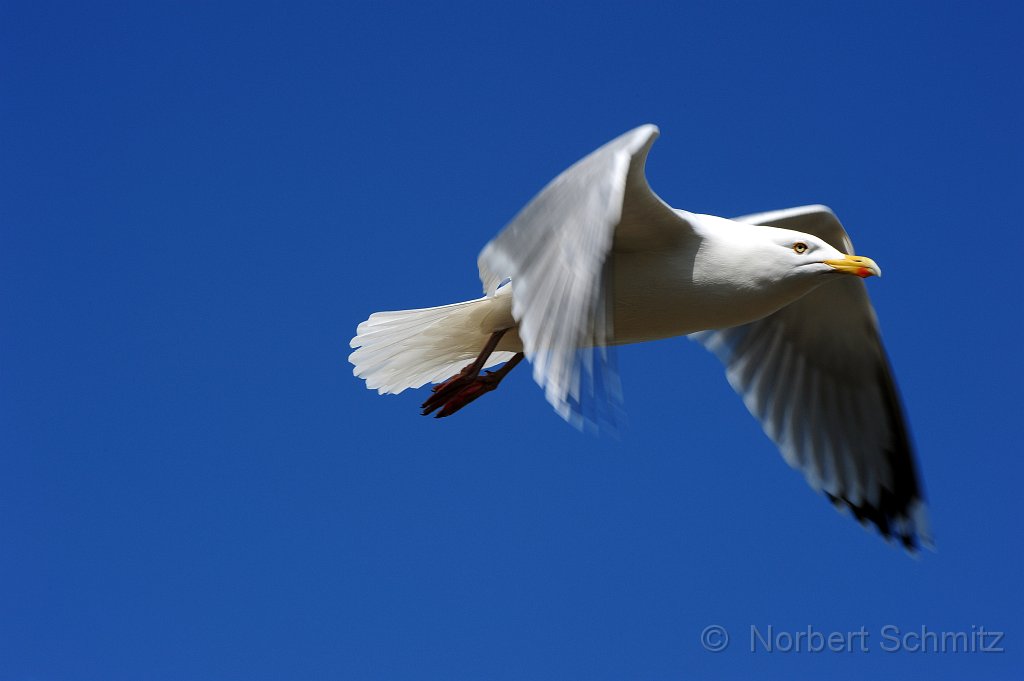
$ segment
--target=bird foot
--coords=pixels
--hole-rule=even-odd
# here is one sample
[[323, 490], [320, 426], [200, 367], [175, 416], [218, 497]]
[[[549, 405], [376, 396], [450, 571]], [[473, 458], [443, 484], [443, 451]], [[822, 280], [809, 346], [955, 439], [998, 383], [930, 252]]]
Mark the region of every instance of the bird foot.
[[433, 395], [422, 404], [423, 415], [428, 415], [440, 407], [440, 411], [436, 414], [435, 418], [442, 418], [455, 413], [488, 392], [496, 389], [502, 377], [488, 371], [481, 375], [469, 375], [465, 370], [433, 388]]
[[423, 415], [427, 415], [440, 405], [447, 401], [448, 398], [472, 381], [479, 375], [473, 363], [465, 367], [458, 373], [446, 380], [432, 387], [431, 389], [432, 395], [421, 406], [424, 410]]

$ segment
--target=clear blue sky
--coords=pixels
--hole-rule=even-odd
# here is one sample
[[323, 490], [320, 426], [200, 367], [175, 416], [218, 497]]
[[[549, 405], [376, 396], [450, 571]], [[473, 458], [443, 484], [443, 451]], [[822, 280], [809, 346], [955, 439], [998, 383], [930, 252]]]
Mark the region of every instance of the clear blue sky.
[[[0, 679], [106, 680], [1018, 678], [1024, 669], [1021, 519], [1021, 363], [1022, 15], [1011, 3], [860, 3], [468, 4], [6, 2], [0, 19]], [[554, 415], [525, 369], [452, 420], [419, 417], [424, 391], [380, 398], [351, 375], [347, 344], [358, 323], [375, 310], [435, 305], [478, 296], [477, 251], [552, 176], [599, 144], [645, 121], [663, 128], [648, 167], [651, 184], [668, 202], [691, 211], [730, 215], [818, 202], [834, 207], [862, 252], [880, 262], [886, 278], [869, 282], [917, 443], [938, 549], [915, 560], [838, 514], [787, 467], [728, 386], [715, 359], [685, 338], [625, 348], [619, 354], [629, 421], [618, 440], [579, 434]], [[1002, 654], [887, 653], [877, 648], [886, 623], [908, 631], [1003, 630]], [[769, 653], [749, 651], [749, 627], [872, 632], [870, 653]], [[698, 635], [710, 623], [728, 627], [734, 642], [721, 654], [703, 650]]]

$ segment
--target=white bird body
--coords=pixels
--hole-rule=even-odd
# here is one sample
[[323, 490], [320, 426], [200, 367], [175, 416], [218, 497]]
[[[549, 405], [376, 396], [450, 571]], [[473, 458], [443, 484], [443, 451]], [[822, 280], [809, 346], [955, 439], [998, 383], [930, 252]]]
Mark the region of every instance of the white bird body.
[[[827, 271], [827, 267], [794, 275], [788, 266], [791, 253], [784, 249], [773, 253], [777, 260], [758, 259], [751, 244], [789, 244], [812, 241], [814, 237], [790, 230], [756, 227], [714, 216], [686, 213], [687, 218], [700, 238], [684, 240], [670, 249], [645, 251], [612, 252], [610, 259], [613, 281], [613, 345], [661, 339], [747, 323], [764, 317], [791, 303], [826, 281], [826, 277], [813, 276]], [[758, 261], [759, 267], [740, 270], [739, 263]], [[834, 259], [843, 257], [838, 250], [821, 244]], [[729, 274], [744, 270], [743, 280]], [[703, 234], [715, 234], [718, 238], [704, 238]]]
[[[350, 360], [368, 387], [385, 394], [445, 381], [426, 404], [468, 395], [446, 416], [491, 388], [524, 356], [533, 364], [533, 376], [558, 414], [578, 426], [586, 421], [583, 408], [613, 405], [619, 398], [618, 382], [607, 347], [687, 335], [703, 343], [727, 365], [727, 377], [791, 466], [801, 469], [810, 485], [909, 547], [919, 540], [930, 546], [930, 533], [902, 410], [862, 277], [882, 274], [873, 260], [854, 255], [850, 239], [833, 213], [825, 206], [807, 206], [729, 219], [670, 208], [652, 192], [643, 174], [646, 156], [659, 131], [653, 126], [641, 126], [599, 148], [554, 179], [481, 252], [478, 262], [485, 293], [482, 298], [433, 308], [375, 313], [358, 327]], [[480, 369], [508, 362], [496, 377], [479, 377]]]
[[[608, 345], [621, 345], [670, 338], [707, 330], [735, 326], [760, 319], [784, 307], [823, 283], [825, 279], [811, 276], [785, 277], [782, 268], [760, 267], [741, 285], [725, 273], [737, 270], [731, 265], [751, 257], [750, 240], [742, 237], [752, 233], [756, 241], [785, 242], [791, 243], [813, 237], [790, 230], [751, 226], [715, 216], [687, 213], [694, 224], [721, 230], [726, 222], [729, 238], [722, 240], [689, 239], [660, 250], [612, 252], [607, 260], [613, 277], [612, 290], [613, 322]], [[456, 304], [445, 324], [448, 336], [436, 340], [445, 346], [472, 348], [473, 357], [495, 331], [510, 329], [497, 346], [498, 351], [515, 353], [525, 351], [512, 310], [515, 282], [510, 282], [494, 295]], [[835, 259], [843, 255], [833, 248]], [[472, 359], [462, 356], [457, 361]]]

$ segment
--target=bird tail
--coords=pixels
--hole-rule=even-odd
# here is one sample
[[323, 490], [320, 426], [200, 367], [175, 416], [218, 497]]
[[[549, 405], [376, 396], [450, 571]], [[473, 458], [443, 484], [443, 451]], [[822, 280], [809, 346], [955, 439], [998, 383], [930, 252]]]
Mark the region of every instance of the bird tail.
[[[482, 323], [495, 299], [491, 296], [438, 307], [374, 313], [357, 327], [357, 334], [349, 343], [354, 350], [349, 357], [355, 376], [365, 379], [367, 388], [376, 390], [381, 394], [397, 394], [409, 388], [417, 388], [429, 382], [438, 383], [453, 375], [475, 359], [491, 334]], [[491, 354], [485, 366], [492, 366], [509, 360], [515, 353], [498, 351]]]

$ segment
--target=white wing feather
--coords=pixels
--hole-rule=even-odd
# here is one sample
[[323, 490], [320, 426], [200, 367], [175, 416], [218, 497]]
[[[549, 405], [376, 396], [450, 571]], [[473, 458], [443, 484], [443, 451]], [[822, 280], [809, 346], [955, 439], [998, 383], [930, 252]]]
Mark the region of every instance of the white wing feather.
[[483, 250], [477, 260], [485, 294], [492, 295], [506, 278], [512, 280], [513, 300], [512, 313], [536, 382], [544, 388], [546, 398], [560, 415], [578, 426], [583, 424], [585, 401], [597, 408], [615, 408], [619, 400], [617, 379], [606, 346], [611, 336], [612, 324], [605, 264], [612, 247], [641, 247], [674, 237], [670, 232], [688, 229], [686, 221], [652, 193], [644, 178], [645, 157], [658, 132], [654, 125], [644, 125], [618, 137], [570, 167], [543, 189]]

